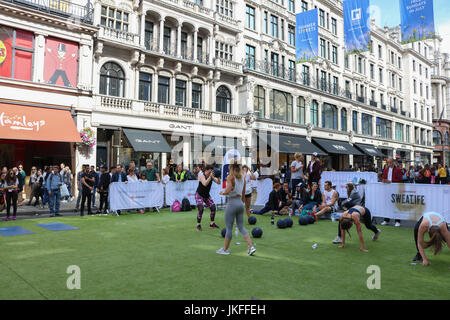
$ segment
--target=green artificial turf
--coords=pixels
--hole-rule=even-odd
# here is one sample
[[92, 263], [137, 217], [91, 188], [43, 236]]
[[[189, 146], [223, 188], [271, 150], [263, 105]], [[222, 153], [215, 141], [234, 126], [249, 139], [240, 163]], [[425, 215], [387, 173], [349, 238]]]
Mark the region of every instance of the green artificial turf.
[[[263, 229], [263, 238], [253, 240], [257, 250], [254, 257], [247, 256], [247, 246], [241, 235], [232, 239], [231, 256], [221, 256], [214, 252], [224, 245], [219, 229], [209, 230], [209, 211], [205, 211], [202, 232], [195, 231], [196, 211], [185, 213], [172, 213], [164, 210], [159, 213], [134, 214], [115, 216], [67, 217], [1, 222], [0, 227], [17, 225], [36, 233], [28, 235], [0, 237], [0, 299], [226, 299], [249, 299], [253, 297], [261, 299], [449, 299], [450, 252], [446, 245], [438, 257], [427, 251], [432, 266], [410, 265], [415, 249], [412, 229], [379, 227], [382, 231], [378, 242], [371, 241], [372, 232], [362, 227], [368, 253], [359, 252], [359, 240], [354, 226], [346, 249], [340, 249], [331, 242], [336, 235], [336, 222], [322, 220], [312, 225], [300, 226], [296, 217], [292, 228], [282, 229], [270, 225], [270, 216], [257, 216], [257, 226]], [[65, 284], [70, 275], [65, 272], [71, 264], [81, 268], [81, 290], [69, 290]], [[371, 264], [381, 268], [381, 290], [369, 290], [366, 285], [369, 275], [366, 271]], [[51, 232], [34, 224], [59, 222], [79, 227], [77, 230]], [[220, 228], [224, 227], [223, 212], [218, 212], [216, 221]], [[249, 232], [255, 226], [245, 225]], [[318, 248], [312, 249], [314, 242], [318, 242]]]

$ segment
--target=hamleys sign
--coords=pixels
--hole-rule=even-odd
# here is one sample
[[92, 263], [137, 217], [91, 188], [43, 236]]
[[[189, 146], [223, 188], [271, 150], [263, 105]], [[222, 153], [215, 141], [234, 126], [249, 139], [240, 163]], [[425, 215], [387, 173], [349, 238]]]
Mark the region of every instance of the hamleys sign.
[[40, 129], [46, 125], [46, 121], [42, 119], [29, 119], [26, 115], [14, 114], [8, 114], [5, 112], [0, 112], [0, 127], [7, 127], [12, 130], [25, 131], [39, 132]]

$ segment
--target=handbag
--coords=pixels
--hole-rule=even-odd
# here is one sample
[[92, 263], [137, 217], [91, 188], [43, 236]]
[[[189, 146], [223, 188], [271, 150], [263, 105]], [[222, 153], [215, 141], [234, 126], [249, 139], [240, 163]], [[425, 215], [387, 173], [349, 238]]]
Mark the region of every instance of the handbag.
[[66, 197], [68, 197], [70, 195], [66, 184], [62, 184], [60, 187], [61, 198]]

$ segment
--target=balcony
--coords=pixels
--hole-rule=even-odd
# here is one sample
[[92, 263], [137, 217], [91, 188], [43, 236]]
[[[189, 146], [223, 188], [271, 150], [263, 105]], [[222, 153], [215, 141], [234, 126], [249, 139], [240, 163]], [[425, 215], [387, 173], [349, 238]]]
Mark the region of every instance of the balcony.
[[94, 1], [86, 0], [82, 1], [86, 4], [82, 5], [73, 3], [69, 0], [0, 0], [0, 1], [12, 3], [20, 6], [24, 8], [28, 8], [55, 15], [88, 24], [92, 24], [94, 15], [94, 9], [93, 5]]
[[344, 94], [346, 98], [351, 99], [352, 99], [352, 94], [349, 90], [345, 90]]
[[385, 104], [381, 104], [381, 109], [386, 110], [387, 110], [387, 106]]
[[378, 103], [376, 101], [372, 100], [369, 101], [371, 102], [369, 102], [371, 106], [376, 107], [377, 107]]
[[360, 102], [365, 104], [366, 102], [366, 98], [362, 96], [357, 96], [356, 100], [359, 102]]
[[398, 113], [398, 109], [393, 107], [391, 107], [390, 110], [392, 113], [396, 113], [397, 114]]
[[139, 34], [135, 34], [125, 31], [103, 26], [102, 25], [99, 31], [99, 38], [105, 38], [111, 40], [116, 41], [130, 45], [139, 46]]
[[134, 115], [151, 118], [156, 118], [164, 120], [171, 120], [205, 124], [218, 125], [228, 127], [246, 128], [245, 116], [224, 113], [212, 111], [159, 103], [129, 99], [117, 97], [101, 95], [94, 96], [94, 111]]
[[216, 58], [215, 61], [217, 67], [221, 67], [235, 72], [242, 72], [242, 64], [240, 63], [225, 59], [221, 58]]

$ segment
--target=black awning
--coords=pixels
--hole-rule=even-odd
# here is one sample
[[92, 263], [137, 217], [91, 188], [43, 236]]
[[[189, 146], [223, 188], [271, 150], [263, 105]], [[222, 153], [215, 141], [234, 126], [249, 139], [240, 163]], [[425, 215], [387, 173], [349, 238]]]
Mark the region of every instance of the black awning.
[[347, 142], [325, 139], [313, 138], [313, 141], [317, 143], [320, 147], [326, 151], [326, 152], [334, 154], [343, 154], [364, 155], [354, 147], [348, 143]]
[[126, 129], [122, 129], [128, 139], [133, 148], [137, 152], [154, 152], [169, 153], [172, 151], [169, 145], [160, 132], [152, 131], [148, 130]]
[[376, 146], [365, 144], [361, 144], [355, 143], [354, 147], [355, 146], [368, 156], [383, 157], [385, 156], [382, 152], [375, 147]]
[[293, 154], [297, 152], [304, 154], [312, 154], [315, 152], [321, 155], [327, 155], [327, 154], [303, 137], [292, 136], [278, 135], [278, 141], [278, 142], [273, 140], [277, 135], [272, 135], [268, 134], [266, 135], [259, 135], [260, 139], [264, 141], [274, 150], [280, 153], [286, 153]]
[[406, 149], [399, 148], [395, 150], [397, 151], [395, 152], [409, 152], [409, 153], [413, 151]]

